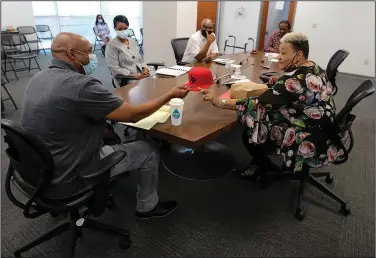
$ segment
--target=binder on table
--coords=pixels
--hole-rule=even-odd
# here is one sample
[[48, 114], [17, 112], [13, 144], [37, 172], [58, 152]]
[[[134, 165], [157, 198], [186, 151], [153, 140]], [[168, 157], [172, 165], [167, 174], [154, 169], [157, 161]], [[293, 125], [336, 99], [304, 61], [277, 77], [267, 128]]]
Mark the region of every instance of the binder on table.
[[175, 66], [164, 68], [158, 69], [155, 74], [167, 76], [176, 77], [180, 76], [188, 72], [192, 67], [189, 67], [176, 65]]

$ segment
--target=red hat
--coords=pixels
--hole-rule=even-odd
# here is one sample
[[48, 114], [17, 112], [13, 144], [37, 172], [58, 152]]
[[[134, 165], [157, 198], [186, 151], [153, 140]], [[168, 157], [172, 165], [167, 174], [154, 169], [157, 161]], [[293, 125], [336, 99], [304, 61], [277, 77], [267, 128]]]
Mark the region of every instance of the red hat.
[[189, 82], [185, 83], [187, 90], [194, 91], [199, 91], [199, 88], [207, 89], [208, 88], [212, 85], [214, 84], [213, 77], [211, 72], [210, 69], [202, 67], [195, 67], [191, 69], [190, 70], [188, 74], [189, 80]]

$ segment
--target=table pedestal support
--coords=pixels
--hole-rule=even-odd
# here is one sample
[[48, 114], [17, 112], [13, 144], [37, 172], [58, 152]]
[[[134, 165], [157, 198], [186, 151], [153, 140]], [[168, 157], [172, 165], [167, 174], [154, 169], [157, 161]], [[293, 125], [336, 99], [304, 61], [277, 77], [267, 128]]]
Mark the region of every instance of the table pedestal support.
[[177, 145], [171, 145], [169, 149], [162, 155], [162, 163], [169, 172], [184, 179], [197, 180], [210, 180], [218, 178], [227, 174], [234, 168], [235, 162], [235, 158], [232, 152], [226, 146], [216, 142], [213, 142], [194, 149], [189, 148]]

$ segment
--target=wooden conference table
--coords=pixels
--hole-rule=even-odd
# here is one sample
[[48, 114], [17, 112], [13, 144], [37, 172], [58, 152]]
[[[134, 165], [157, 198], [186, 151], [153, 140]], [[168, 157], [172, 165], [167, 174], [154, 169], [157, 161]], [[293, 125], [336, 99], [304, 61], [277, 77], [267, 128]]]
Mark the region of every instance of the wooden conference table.
[[[221, 134], [233, 128], [237, 124], [236, 112], [231, 110], [227, 110], [214, 107], [209, 103], [203, 101], [202, 95], [196, 92], [190, 92], [184, 100], [184, 108], [182, 116], [182, 124], [179, 126], [172, 126], [170, 120], [163, 124], [158, 124], [148, 131], [144, 131], [155, 137], [171, 142], [173, 145], [167, 153], [162, 155], [163, 163], [170, 172], [177, 174], [185, 178], [203, 180], [212, 179], [227, 173], [232, 168], [235, 161], [231, 152], [227, 147], [213, 141]], [[175, 78], [146, 78], [132, 83], [116, 90], [116, 93], [120, 95], [124, 100], [131, 104], [140, 104], [153, 99], [166, 93], [173, 87], [178, 85], [182, 85], [188, 81], [188, 74]], [[262, 83], [259, 78], [262, 73], [274, 71], [278, 71], [277, 64], [273, 62], [270, 69], [266, 69], [261, 67], [264, 56], [263, 51], [256, 54], [244, 53], [233, 54], [220, 57], [235, 60], [235, 65], [247, 58], [249, 65], [242, 70], [242, 74], [252, 81]], [[213, 63], [195, 63], [187, 66], [204, 67], [208, 68], [219, 77], [228, 73], [224, 65]], [[218, 96], [229, 90], [229, 86], [218, 84], [214, 84], [211, 88]]]

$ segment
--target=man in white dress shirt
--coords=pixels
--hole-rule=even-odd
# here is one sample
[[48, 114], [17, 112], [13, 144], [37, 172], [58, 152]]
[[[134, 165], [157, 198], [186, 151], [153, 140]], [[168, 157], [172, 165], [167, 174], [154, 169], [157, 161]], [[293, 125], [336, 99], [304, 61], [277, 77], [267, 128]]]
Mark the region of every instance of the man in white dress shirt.
[[209, 19], [204, 19], [201, 24], [201, 29], [192, 35], [189, 40], [183, 57], [182, 62], [187, 62], [189, 63], [197, 61], [202, 62], [200, 61], [210, 62], [215, 59], [218, 53], [218, 48], [215, 35], [213, 32], [214, 26], [213, 22]]

